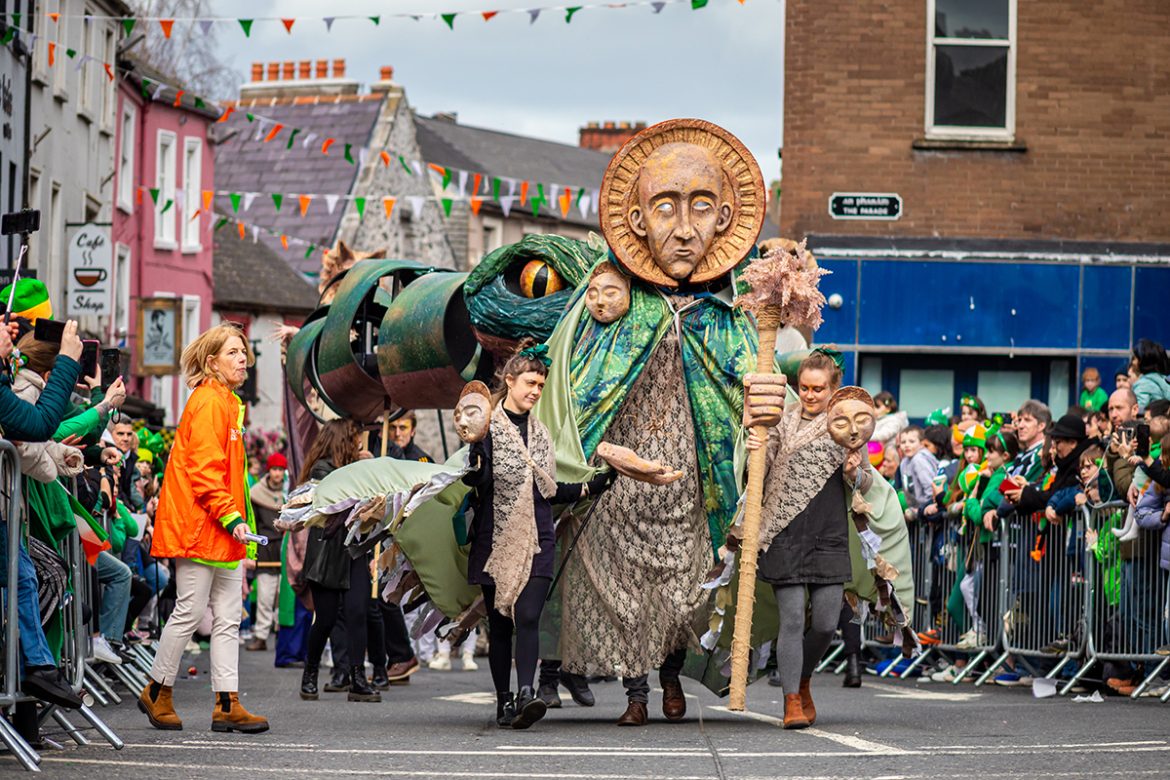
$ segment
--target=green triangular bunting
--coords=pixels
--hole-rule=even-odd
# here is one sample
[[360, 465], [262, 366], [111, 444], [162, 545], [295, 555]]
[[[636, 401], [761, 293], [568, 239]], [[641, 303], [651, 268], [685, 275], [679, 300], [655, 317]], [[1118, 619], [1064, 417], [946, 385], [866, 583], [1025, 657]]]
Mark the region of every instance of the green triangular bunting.
[[497, 177], [492, 177], [492, 187], [493, 199], [498, 201], [500, 197], [501, 180]]
[[457, 14], [453, 13], [448, 13], [446, 14], [441, 14], [442, 20], [446, 23], [449, 28], [453, 30], [453, 25]]
[[250, 35], [254, 19], [239, 19], [238, 21], [246, 37], [250, 37]]
[[293, 128], [290, 134], [286, 147], [286, 149], [291, 149], [294, 140], [296, 136], [300, 131], [300, 128]]
[[66, 48], [66, 54], [68, 58], [72, 59], [76, 57], [77, 51], [71, 48]]
[[693, 10], [697, 10], [702, 8], [706, 6], [709, 0], [691, 0], [691, 6]]
[[278, 193], [273, 193], [271, 195], [274, 205], [276, 211], [279, 212], [282, 206], [283, 199], [283, 195]]
[[360, 217], [364, 216], [364, 211], [366, 200], [366, 198], [362, 197], [354, 197], [354, 204], [357, 210]]
[[166, 203], [160, 212], [160, 215], [166, 213], [174, 204], [174, 199], [168, 199]]
[[160, 192], [159, 188], [150, 188], [149, 193], [151, 197], [154, 204], [157, 205], [158, 199]]
[[123, 18], [122, 21], [122, 25], [124, 29], [126, 37], [130, 36], [134, 28], [136, 23], [136, 19], [132, 18]]
[[380, 24], [380, 16], [370, 16], [369, 19], [373, 22], [376, 27]]
[[225, 217], [221, 217], [216, 223], [213, 230], [217, 231], [229, 222], [229, 219]]
[[16, 26], [9, 26], [5, 32], [2, 39], [0, 39], [0, 45], [8, 45], [13, 41], [16, 35]]
[[442, 198], [441, 201], [445, 216], [450, 217], [453, 201], [451, 198]]
[[239, 208], [241, 199], [241, 195], [238, 193], [230, 193], [229, 198], [233, 208], [233, 213], [238, 213]]
[[575, 7], [570, 7], [566, 8], [566, 15], [565, 19], [566, 23], [570, 23], [572, 18], [577, 12], [581, 10], [582, 6], [577, 6]]
[[351, 152], [351, 144], [347, 143], [344, 149], [344, 159], [351, 164], [355, 164], [355, 162]]

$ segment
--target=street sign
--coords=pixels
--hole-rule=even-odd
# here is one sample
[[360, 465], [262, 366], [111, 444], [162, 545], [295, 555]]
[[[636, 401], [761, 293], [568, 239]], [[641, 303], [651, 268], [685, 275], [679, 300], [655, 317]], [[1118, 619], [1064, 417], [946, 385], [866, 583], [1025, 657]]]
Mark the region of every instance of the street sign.
[[898, 220], [902, 212], [902, 197], [894, 193], [834, 193], [829, 198], [828, 209], [830, 216], [835, 219], [846, 220]]
[[68, 270], [66, 295], [67, 299], [66, 315], [71, 317], [83, 315], [107, 315], [111, 313], [112, 271], [112, 246], [109, 225], [87, 224], [69, 225], [66, 234]]

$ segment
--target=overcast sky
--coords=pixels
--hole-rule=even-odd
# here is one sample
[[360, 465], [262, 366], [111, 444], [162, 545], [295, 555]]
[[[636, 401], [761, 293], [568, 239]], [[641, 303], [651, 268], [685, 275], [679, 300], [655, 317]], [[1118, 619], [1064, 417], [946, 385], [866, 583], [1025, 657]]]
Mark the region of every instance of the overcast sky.
[[[711, 0], [706, 8], [693, 12], [688, 3], [668, 3], [658, 15], [647, 5], [618, 9], [585, 7], [566, 25], [563, 10], [546, 9], [532, 25], [527, 13], [503, 13], [486, 23], [477, 12], [490, 9], [525, 9], [565, 0], [330, 0], [247, 0], [248, 16], [317, 17], [297, 21], [290, 36], [279, 22], [256, 22], [250, 40], [235, 26], [218, 26], [221, 55], [247, 79], [252, 61], [347, 58], [347, 75], [367, 84], [377, 79], [380, 65], [391, 65], [411, 104], [423, 114], [455, 110], [461, 123], [576, 144], [578, 128], [590, 120], [658, 121], [687, 115], [715, 122], [739, 137], [757, 157], [767, 182], [778, 177], [782, 118], [783, 0]], [[442, 21], [383, 18], [379, 27], [365, 20], [337, 20], [327, 35], [321, 15], [463, 11], [477, 13], [456, 18], [453, 32]], [[242, 0], [210, 0], [215, 15], [241, 15]]]

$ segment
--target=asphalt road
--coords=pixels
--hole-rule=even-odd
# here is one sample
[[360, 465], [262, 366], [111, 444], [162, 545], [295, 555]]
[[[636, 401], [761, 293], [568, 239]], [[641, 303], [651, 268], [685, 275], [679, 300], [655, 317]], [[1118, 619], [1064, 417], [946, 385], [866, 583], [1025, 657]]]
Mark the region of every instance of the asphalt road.
[[[337, 777], [550, 779], [555, 780], [703, 780], [725, 778], [980, 778], [1170, 777], [1170, 707], [1152, 699], [1075, 703], [1068, 699], [1035, 699], [1027, 689], [955, 687], [867, 677], [861, 690], [842, 689], [839, 678], [822, 675], [813, 680], [819, 718], [816, 728], [785, 732], [779, 727], [782, 710], [780, 691], [761, 681], [748, 690], [749, 714], [726, 712], [722, 701], [683, 678], [689, 697], [688, 717], [681, 723], [666, 723], [660, 715], [659, 693], [652, 694], [650, 726], [636, 730], [612, 725], [625, 706], [620, 684], [596, 684], [597, 707], [581, 709], [570, 701], [529, 731], [497, 730], [486, 659], [479, 672], [418, 672], [409, 686], [391, 688], [380, 703], [347, 703], [344, 694], [323, 694], [319, 702], [302, 702], [297, 695], [300, 671], [273, 669], [271, 653], [241, 653], [245, 706], [270, 718], [272, 730], [257, 737], [211, 733], [207, 655], [192, 658], [200, 673], [196, 680], [180, 680], [176, 688], [177, 707], [185, 725], [180, 733], [153, 730], [128, 697], [124, 704], [96, 710], [126, 743], [117, 752], [91, 731], [92, 745], [45, 752], [42, 766], [46, 776], [69, 778], [326, 778]], [[12, 757], [0, 758], [0, 772], [21, 772]]]

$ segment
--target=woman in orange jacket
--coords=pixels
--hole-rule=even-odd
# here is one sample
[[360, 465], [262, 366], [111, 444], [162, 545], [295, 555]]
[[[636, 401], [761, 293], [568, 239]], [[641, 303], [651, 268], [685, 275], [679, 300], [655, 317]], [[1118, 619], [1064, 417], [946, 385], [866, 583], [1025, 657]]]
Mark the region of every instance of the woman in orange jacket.
[[233, 391], [244, 383], [248, 366], [254, 365], [254, 356], [240, 327], [228, 322], [209, 329], [184, 349], [181, 360], [188, 386], [194, 388], [184, 410], [165, 473], [155, 522], [152, 555], [175, 559], [177, 595], [174, 610], [162, 633], [148, 683], [137, 702], [155, 728], [177, 730], [183, 726], [173, 707], [172, 693], [183, 652], [209, 605], [214, 616], [210, 653], [212, 686], [216, 696], [212, 720], [212, 731], [258, 733], [270, 728], [266, 719], [250, 714], [238, 701], [239, 630], [243, 571], [239, 561], [255, 555], [254, 544], [247, 542], [246, 535], [255, 531], [246, 484], [247, 467], [243, 439], [244, 406]]

